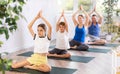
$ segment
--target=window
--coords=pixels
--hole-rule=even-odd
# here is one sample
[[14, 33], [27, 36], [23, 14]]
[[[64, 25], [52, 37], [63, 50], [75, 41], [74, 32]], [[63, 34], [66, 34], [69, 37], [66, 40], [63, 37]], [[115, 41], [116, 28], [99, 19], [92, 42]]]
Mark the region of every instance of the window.
[[81, 4], [85, 10], [85, 11], [89, 11], [91, 9], [92, 5], [92, 0], [78, 0], [78, 8], [79, 8]]
[[60, 11], [64, 10], [67, 11], [72, 11], [73, 9], [73, 1], [75, 0], [58, 0], [58, 2], [57, 0]]
[[66, 11], [70, 11], [77, 10], [80, 6], [82, 4], [84, 9], [87, 11], [89, 11], [91, 8], [93, 3], [91, 2], [94, 0], [57, 0], [58, 8], [59, 6], [59, 11], [62, 11], [64, 9]]

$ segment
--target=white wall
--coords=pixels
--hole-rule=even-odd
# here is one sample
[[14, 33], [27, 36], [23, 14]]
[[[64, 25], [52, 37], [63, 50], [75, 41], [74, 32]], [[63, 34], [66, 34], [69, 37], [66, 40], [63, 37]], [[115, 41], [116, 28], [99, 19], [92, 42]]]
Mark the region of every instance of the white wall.
[[[11, 52], [26, 48], [33, 46], [33, 41], [31, 36], [27, 28], [27, 26], [30, 22], [36, 15], [41, 8], [43, 11], [43, 16], [45, 16], [49, 21], [52, 25], [54, 29], [55, 22], [56, 16], [57, 12], [58, 14], [57, 9], [57, 4], [56, 0], [51, 0], [53, 1], [49, 0], [28, 0], [28, 1], [24, 7], [23, 6], [23, 10], [22, 14], [26, 17], [27, 21], [27, 22], [23, 19], [21, 18], [18, 22], [18, 29], [12, 34], [10, 34], [10, 38], [6, 41], [4, 37], [4, 35], [0, 35], [0, 40], [4, 42], [4, 43], [0, 49], [0, 52], [5, 52], [3, 51]], [[39, 20], [34, 24], [38, 24], [39, 22], [43, 22], [40, 20]], [[36, 30], [36, 25], [34, 26], [34, 30]], [[52, 34], [54, 35], [54, 33]], [[52, 37], [54, 38], [54, 36]]]
[[[0, 40], [4, 42], [4, 43], [0, 49], [0, 52], [12, 52], [23, 49], [28, 48], [33, 46], [33, 42], [32, 37], [29, 32], [27, 26], [36, 15], [41, 8], [43, 12], [43, 17], [44, 15], [46, 19], [51, 23], [53, 28], [52, 33], [52, 40], [55, 39], [56, 35], [55, 34], [55, 25], [57, 24], [55, 24], [58, 19], [60, 15], [58, 11], [59, 10], [57, 4], [57, 0], [28, 0], [26, 4], [27, 5], [24, 5], [22, 14], [26, 17], [27, 21], [26, 21], [22, 18], [17, 22], [18, 24], [18, 28], [14, 33], [10, 34], [10, 37], [7, 41], [4, 36], [5, 35], [1, 35], [0, 38]], [[71, 14], [65, 14], [66, 17], [69, 25], [69, 33], [70, 37], [68, 38], [72, 38], [74, 35], [74, 26], [72, 21]], [[41, 22], [43, 22], [40, 18], [39, 21], [38, 19], [33, 27], [36, 32], [36, 29], [37, 25]]]
[[[14, 33], [10, 34], [10, 38], [6, 41], [4, 35], [0, 36], [0, 40], [4, 42], [4, 43], [0, 49], [0, 52], [12, 52], [23, 49], [28, 48], [33, 46], [33, 41], [32, 37], [29, 32], [27, 26], [36, 15], [41, 8], [43, 12], [43, 16], [45, 16], [45, 17], [52, 25], [52, 40], [56, 38], [55, 32], [55, 28], [56, 24], [55, 24], [58, 19], [60, 15], [61, 14], [57, 11], [59, 11], [59, 7], [57, 5], [57, 0], [28, 0], [26, 4], [27, 5], [24, 5], [22, 14], [26, 17], [27, 21], [27, 23], [22, 17], [18, 22], [18, 28]], [[72, 12], [70, 13], [65, 13], [65, 15], [67, 19], [67, 21], [69, 25], [69, 37], [70, 39], [73, 38], [75, 30], [74, 32], [74, 30], [75, 28], [73, 24], [72, 17]], [[33, 27], [36, 32], [36, 29], [37, 25], [41, 22], [43, 22], [40, 18], [39, 21], [38, 19]], [[77, 3], [77, 0], [75, 0], [74, 3], [75, 4], [73, 12], [74, 11], [78, 10], [77, 9], [77, 5], [76, 6], [75, 2]]]

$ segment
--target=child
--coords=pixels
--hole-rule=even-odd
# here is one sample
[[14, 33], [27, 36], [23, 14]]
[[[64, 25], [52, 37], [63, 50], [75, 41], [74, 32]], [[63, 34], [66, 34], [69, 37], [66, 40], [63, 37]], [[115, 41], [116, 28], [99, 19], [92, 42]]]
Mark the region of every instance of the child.
[[[56, 46], [53, 50], [49, 51], [48, 57], [49, 56], [61, 58], [69, 58], [70, 57], [70, 53], [68, 53], [67, 49], [71, 48], [70, 47], [69, 45], [68, 34], [68, 25], [66, 19], [64, 15], [64, 11], [63, 11], [58, 21], [57, 20], [56, 29], [56, 35], [57, 33], [56, 42]], [[63, 16], [64, 22], [60, 22], [60, 21]]]
[[[49, 46], [51, 37], [52, 28], [50, 24], [42, 15], [42, 11], [40, 11], [37, 15], [28, 26], [28, 28], [31, 34], [34, 39], [34, 54], [30, 55], [32, 56], [28, 58], [27, 59], [20, 62], [13, 63], [11, 67], [14, 68], [18, 68], [22, 67], [38, 70], [43, 72], [47, 72], [51, 71], [51, 67], [48, 65], [47, 56]], [[35, 34], [32, 28], [33, 25], [37, 19], [38, 19], [40, 18], [47, 24], [48, 28], [48, 33], [46, 36], [46, 28], [45, 24], [39, 24], [37, 28], [37, 32], [39, 33]]]

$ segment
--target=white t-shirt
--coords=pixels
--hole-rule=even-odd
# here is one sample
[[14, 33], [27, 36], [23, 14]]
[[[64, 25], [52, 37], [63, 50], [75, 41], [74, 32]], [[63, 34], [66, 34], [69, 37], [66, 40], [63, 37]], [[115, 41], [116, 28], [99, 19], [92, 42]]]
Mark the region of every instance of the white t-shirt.
[[56, 34], [57, 34], [56, 37], [56, 48], [63, 50], [66, 50], [70, 48], [68, 35], [68, 32], [64, 31], [66, 32], [62, 33], [59, 31], [57, 31]]
[[48, 53], [49, 46], [50, 44], [50, 39], [49, 41], [47, 36], [43, 37], [45, 38], [40, 38], [37, 34], [34, 41], [34, 53]]

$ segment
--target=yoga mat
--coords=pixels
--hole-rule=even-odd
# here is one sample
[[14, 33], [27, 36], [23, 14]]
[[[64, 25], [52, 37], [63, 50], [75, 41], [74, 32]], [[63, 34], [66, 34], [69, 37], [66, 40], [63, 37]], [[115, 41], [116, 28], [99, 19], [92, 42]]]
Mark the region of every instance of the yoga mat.
[[[114, 44], [116, 43], [112, 44], [109, 43], [105, 44], [88, 44], [92, 46], [92, 45], [97, 46], [101, 46], [112, 47], [116, 47], [120, 46], [120, 44]], [[55, 45], [53, 45], [48, 48], [52, 48], [51, 49], [55, 48]]]
[[[110, 49], [106, 49], [96, 48], [89, 48], [88, 51], [84, 51], [86, 52], [90, 52], [101, 53], [107, 53], [111, 51]], [[72, 49], [68, 49], [71, 50], [79, 51], [81, 50]]]
[[120, 44], [98, 44], [100, 45], [96, 44], [88, 44], [90, 45], [101, 46], [112, 47], [118, 47]]
[[[101, 46], [110, 47], [111, 49], [107, 49], [97, 48], [90, 48], [89, 47], [88, 52], [90, 52], [103, 53], [107, 53], [110, 52], [113, 46], [114, 47], [118, 47], [120, 44], [107, 44], [103, 45], [95, 45], [97, 46]], [[55, 45], [51, 46], [49, 47], [51, 48], [55, 48]], [[73, 49], [68, 49], [71, 50], [75, 50]], [[79, 51], [79, 50], [78, 49], [78, 51]]]
[[73, 74], [77, 69], [63, 68], [56, 67], [52, 67], [52, 68], [51, 72], [42, 72], [35, 70], [24, 68], [11, 69], [10, 71], [13, 71], [22, 73], [35, 74]]
[[51, 57], [48, 58], [52, 59], [59, 60], [72, 61], [76, 62], [87, 63], [94, 59], [96, 57], [92, 57], [80, 56], [71, 56], [71, 58], [61, 58]]
[[17, 55], [18, 56], [25, 56], [29, 57], [34, 53], [31, 51], [27, 51], [29, 52], [25, 52]]
[[88, 52], [92, 52], [101, 53], [107, 53], [111, 51], [110, 49], [106, 49], [96, 48], [90, 48], [89, 47]]
[[[49, 57], [47, 57], [51, 59], [60, 60], [71, 61], [78, 62], [87, 63], [92, 60], [94, 59], [94, 57], [90, 57], [82, 56], [71, 56], [71, 58], [61, 58]], [[29, 56], [34, 53], [30, 51], [29, 52], [21, 53], [23, 54], [18, 54], [18, 56]]]

